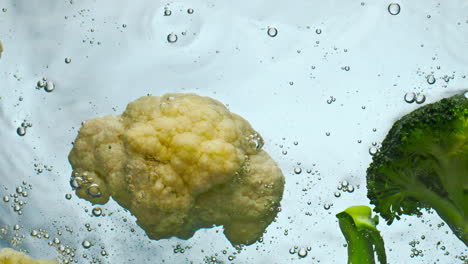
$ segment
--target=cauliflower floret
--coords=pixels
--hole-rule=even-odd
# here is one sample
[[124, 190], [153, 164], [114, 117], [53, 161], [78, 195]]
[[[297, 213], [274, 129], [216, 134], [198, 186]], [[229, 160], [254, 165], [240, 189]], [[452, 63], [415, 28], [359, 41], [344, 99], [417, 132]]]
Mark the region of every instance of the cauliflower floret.
[[73, 168], [71, 183], [78, 196], [95, 204], [105, 204], [111, 197], [136, 216], [138, 225], [143, 228], [151, 239], [162, 239], [174, 236], [185, 239], [191, 238], [196, 230], [223, 224], [225, 234], [232, 244], [251, 244], [258, 240], [277, 214], [284, 187], [284, 177], [277, 165], [266, 152], [262, 150], [263, 140], [247, 121], [230, 111], [221, 103], [213, 99], [192, 94], [168, 94], [161, 97], [153, 96], [142, 97], [129, 104], [122, 115], [100, 117], [85, 122], [81, 128], [68, 158]]
[[58, 262], [57, 261], [47, 260], [34, 260], [32, 259], [24, 253], [23, 252], [19, 252], [9, 248], [5, 248], [0, 250], [0, 264], [58, 264]]

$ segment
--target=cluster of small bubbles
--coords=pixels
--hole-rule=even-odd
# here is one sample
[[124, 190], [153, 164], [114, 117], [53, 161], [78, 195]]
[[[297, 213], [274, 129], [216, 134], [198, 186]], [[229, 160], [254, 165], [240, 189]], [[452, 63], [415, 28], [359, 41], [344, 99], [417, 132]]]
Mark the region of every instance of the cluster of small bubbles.
[[71, 62], [71, 58], [67, 57], [68, 58], [64, 58], [66, 59], [64, 60], [66, 64], [72, 63]]
[[398, 15], [400, 13], [401, 9], [400, 5], [397, 3], [393, 3], [389, 4], [388, 8], [388, 12], [392, 15]]
[[268, 27], [267, 32], [268, 36], [272, 37], [276, 37], [278, 33], [278, 30], [274, 27]]
[[417, 240], [412, 240], [414, 241], [409, 242], [409, 244], [412, 248], [411, 247], [411, 252], [410, 257], [412, 258], [420, 256], [424, 256], [423, 251], [416, 248], [416, 246], [420, 244], [421, 243]]
[[19, 215], [23, 215], [23, 208], [27, 203], [27, 201], [21, 200], [20, 197], [24, 197], [25, 198], [29, 196], [28, 190], [32, 190], [32, 185], [28, 185], [27, 182], [23, 181], [23, 186], [18, 186], [15, 188], [15, 192], [12, 193], [8, 196], [4, 196], [2, 200], [6, 203], [10, 202], [12, 197], [13, 202], [11, 206], [14, 212], [15, 212]]
[[101, 216], [102, 214], [102, 209], [100, 207], [96, 207], [92, 209], [92, 214], [97, 217]]
[[[23, 240], [27, 237], [24, 235], [20, 235], [17, 233], [16, 232], [10, 240], [10, 244], [15, 247], [16, 247], [22, 244]], [[20, 229], [16, 230], [14, 230], [18, 232], [19, 230]]]
[[[190, 246], [186, 246], [184, 249], [180, 244], [178, 244], [174, 247], [173, 251], [175, 254], [180, 253], [182, 254], [185, 253], [185, 250], [191, 248]], [[225, 255], [227, 252], [226, 250], [226, 253], [224, 253], [225, 249], [223, 252]]]
[[207, 264], [222, 264], [225, 263], [221, 260], [218, 260], [216, 256], [206, 256], [204, 260], [204, 263]]
[[34, 165], [34, 169], [37, 175], [38, 175], [44, 172], [44, 170], [49, 171], [49, 172], [53, 170], [53, 166], [46, 165], [42, 165], [42, 168], [40, 164], [36, 163]]
[[289, 233], [288, 229], [285, 229], [283, 234], [285, 235], [283, 236], [288, 236], [288, 231]]
[[290, 254], [296, 254], [298, 249], [298, 246], [294, 246], [290, 248], [289, 251]]
[[336, 98], [334, 96], [330, 96], [329, 100], [328, 98], [327, 100], [327, 104], [331, 104], [336, 101]]
[[447, 83], [452, 79], [454, 79], [455, 76], [454, 75], [450, 76], [449, 75], [445, 75], [441, 78]]
[[167, 40], [169, 43], [173, 43], [177, 42], [178, 38], [178, 36], [174, 33], [173, 32], [169, 34], [168, 33]]
[[263, 146], [264, 144], [264, 140], [257, 132], [246, 137], [246, 142], [247, 140], [248, 145], [251, 149], [255, 151], [259, 151]]
[[435, 84], [436, 80], [433, 74], [430, 74], [426, 76], [427, 83], [431, 85]]
[[28, 128], [32, 127], [32, 123], [28, 122], [25, 119], [17, 129], [17, 134], [20, 136], [25, 136]]

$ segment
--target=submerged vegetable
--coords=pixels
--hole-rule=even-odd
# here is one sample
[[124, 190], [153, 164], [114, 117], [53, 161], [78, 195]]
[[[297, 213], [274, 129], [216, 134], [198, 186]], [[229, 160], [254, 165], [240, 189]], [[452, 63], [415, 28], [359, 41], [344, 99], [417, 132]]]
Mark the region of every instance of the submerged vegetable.
[[58, 264], [58, 262], [57, 261], [49, 260], [34, 260], [29, 257], [29, 256], [22, 252], [19, 252], [9, 248], [3, 248], [5, 249], [0, 249], [0, 264]]
[[379, 232], [376, 227], [378, 223], [378, 216], [372, 217], [372, 210], [367, 206], [352, 206], [337, 215], [340, 227], [348, 245], [348, 264], [375, 264], [375, 255], [377, 255], [378, 261], [382, 264], [387, 264], [384, 242]]
[[174, 236], [185, 239], [191, 238], [196, 230], [223, 224], [225, 234], [232, 244], [251, 244], [258, 240], [277, 214], [284, 187], [284, 178], [282, 172], [268, 154], [262, 150], [263, 140], [247, 121], [230, 111], [221, 103], [213, 99], [192, 94], [168, 94], [161, 97], [153, 96], [142, 97], [129, 104], [122, 115], [100, 117], [85, 122], [81, 128], [68, 158], [73, 168], [71, 184], [76, 190], [77, 195], [95, 204], [105, 204], [111, 197], [136, 216], [138, 225], [144, 229], [151, 239], [162, 239]]
[[450, 227], [458, 238], [468, 245], [468, 100], [465, 94], [459, 94], [419, 108], [403, 117], [395, 123], [384, 140], [379, 152], [373, 156], [373, 161], [367, 170], [367, 178], [368, 196], [376, 211], [390, 224], [401, 215], [421, 215], [421, 208], [433, 208]]

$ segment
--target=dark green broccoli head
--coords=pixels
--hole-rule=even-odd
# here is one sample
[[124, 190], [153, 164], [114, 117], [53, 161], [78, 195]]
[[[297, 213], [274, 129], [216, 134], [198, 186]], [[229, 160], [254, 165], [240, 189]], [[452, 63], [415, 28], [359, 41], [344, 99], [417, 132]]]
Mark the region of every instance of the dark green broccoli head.
[[421, 208], [433, 208], [449, 225], [459, 238], [467, 244], [468, 240], [468, 100], [462, 93], [419, 108], [396, 121], [384, 140], [378, 153], [373, 156], [373, 160], [367, 171], [367, 177], [368, 197], [375, 206], [375, 210], [390, 224], [402, 214], [411, 215], [421, 215]]

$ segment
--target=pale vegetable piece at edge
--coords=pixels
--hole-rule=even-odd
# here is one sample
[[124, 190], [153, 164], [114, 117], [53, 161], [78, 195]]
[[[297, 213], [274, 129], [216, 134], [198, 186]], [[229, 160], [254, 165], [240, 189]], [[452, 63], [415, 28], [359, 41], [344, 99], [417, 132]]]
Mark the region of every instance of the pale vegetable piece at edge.
[[251, 244], [259, 240], [278, 213], [284, 187], [284, 176], [274, 160], [262, 149], [263, 140], [245, 119], [231, 112], [221, 103], [213, 99], [192, 94], [167, 94], [163, 96], [144, 96], [130, 103], [122, 115], [100, 117], [84, 122], [79, 132], [69, 156], [73, 171], [70, 183], [79, 197], [96, 204], [106, 204], [110, 197], [136, 216], [138, 225], [145, 231], [149, 238], [158, 240], [175, 236], [187, 240], [199, 229], [223, 225], [225, 235], [233, 245]]
[[23, 252], [19, 252], [9, 248], [3, 248], [5, 249], [0, 249], [0, 264], [58, 264], [58, 262], [54, 260], [34, 260], [24, 253]]
[[1, 58], [3, 51], [3, 46], [1, 40], [0, 41], [0, 58]]

